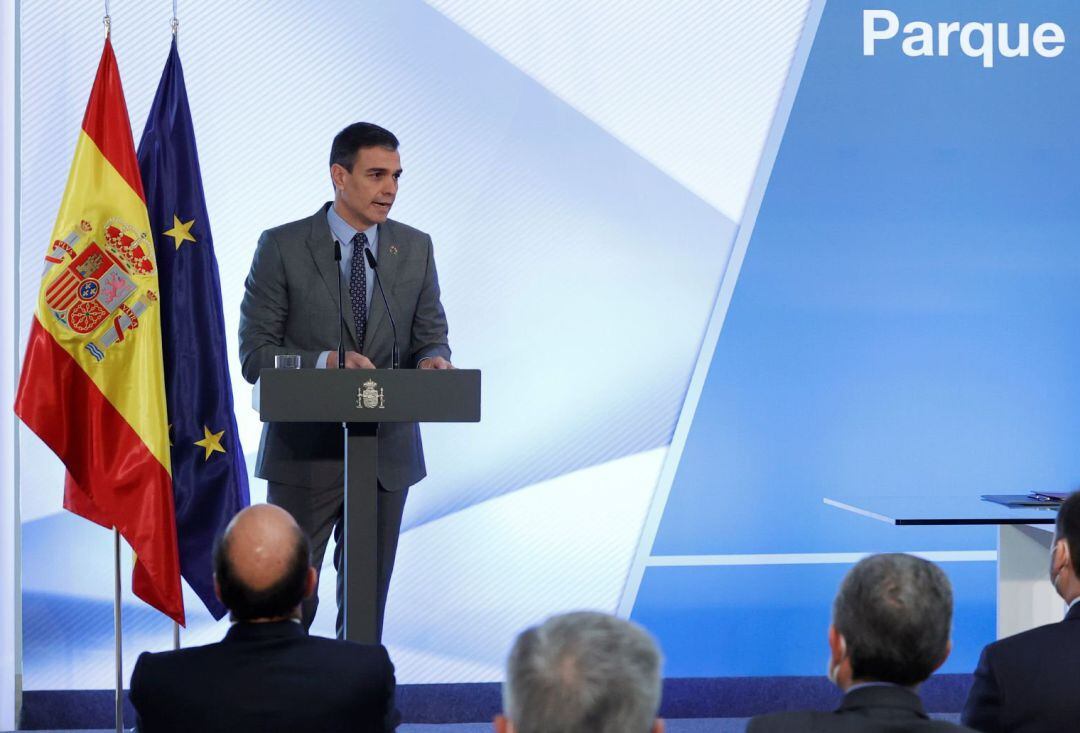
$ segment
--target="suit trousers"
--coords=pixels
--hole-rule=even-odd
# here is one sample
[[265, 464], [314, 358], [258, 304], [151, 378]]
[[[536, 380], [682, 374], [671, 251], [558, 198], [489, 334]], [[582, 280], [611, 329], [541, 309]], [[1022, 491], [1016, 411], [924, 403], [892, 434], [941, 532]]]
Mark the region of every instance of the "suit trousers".
[[[312, 550], [312, 564], [320, 573], [326, 548], [332, 531], [335, 541], [333, 564], [337, 572], [336, 593], [337, 606], [336, 633], [338, 638], [343, 638], [344, 618], [344, 576], [341, 570], [344, 546], [341, 540], [344, 529], [344, 490], [342, 485], [320, 488], [303, 487], [268, 481], [267, 501], [288, 511], [310, 538]], [[386, 491], [380, 482], [377, 493], [377, 622], [378, 638], [381, 642], [385, 609], [396, 553], [402, 517], [408, 490]], [[319, 602], [317, 590], [313, 596], [305, 601], [302, 608], [304, 626], [309, 629], [314, 619]]]

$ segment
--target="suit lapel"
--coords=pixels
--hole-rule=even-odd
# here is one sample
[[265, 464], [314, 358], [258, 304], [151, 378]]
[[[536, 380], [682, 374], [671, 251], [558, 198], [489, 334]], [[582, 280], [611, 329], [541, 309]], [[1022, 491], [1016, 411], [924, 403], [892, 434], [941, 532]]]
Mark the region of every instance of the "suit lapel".
[[[338, 264], [334, 258], [333, 238], [326, 217], [329, 204], [322, 207], [313, 217], [307, 245], [316, 267], [326, 286], [334, 309], [340, 309], [338, 290]], [[353, 344], [358, 343], [355, 325], [350, 309], [344, 308], [344, 320]], [[343, 294], [347, 299], [348, 283], [343, 281], [342, 286]]]
[[[376, 257], [378, 268], [378, 275], [388, 301], [393, 301], [394, 286], [397, 276], [397, 266], [400, 259], [396, 254], [397, 246], [394, 237], [392, 224], [388, 222], [379, 225]], [[373, 289], [365, 338], [365, 355], [372, 350], [376, 335], [381, 331], [386, 320], [386, 310], [382, 297], [377, 291], [377, 287], [373, 281], [369, 286]]]

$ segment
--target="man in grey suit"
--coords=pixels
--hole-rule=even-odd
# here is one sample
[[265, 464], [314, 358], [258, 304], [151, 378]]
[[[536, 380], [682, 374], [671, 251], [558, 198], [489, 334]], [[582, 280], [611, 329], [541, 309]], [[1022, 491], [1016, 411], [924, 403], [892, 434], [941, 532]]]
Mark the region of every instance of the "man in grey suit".
[[[299, 354], [303, 368], [337, 368], [340, 317], [346, 322], [344, 367], [357, 369], [390, 368], [395, 340], [382, 298], [373, 294], [377, 284], [364, 250], [371, 250], [396, 326], [402, 368], [452, 369], [443, 309], [430, 236], [389, 218], [402, 171], [396, 136], [379, 126], [362, 122], [345, 127], [334, 139], [329, 162], [335, 200], [322, 206], [313, 216], [267, 230], [261, 236], [245, 286], [239, 333], [242, 373], [253, 384], [263, 368], [273, 367], [275, 355]], [[312, 540], [312, 563], [319, 568], [332, 530], [337, 544], [334, 556], [338, 602], [337, 631], [342, 634], [341, 536], [343, 521], [343, 442], [339, 426], [271, 423], [264, 425], [254, 475], [268, 480], [268, 501], [289, 511]], [[382, 424], [378, 430], [378, 631], [381, 638], [386, 600], [408, 488], [426, 476], [420, 433], [417, 424]], [[318, 603], [317, 595], [305, 602], [302, 621], [310, 628]], [[341, 245], [341, 265], [335, 260], [335, 241]], [[339, 271], [344, 293], [339, 304]]]
[[883, 554], [867, 557], [855, 565], [844, 578], [833, 606], [833, 622], [828, 631], [829, 648], [828, 677], [845, 693], [839, 707], [833, 712], [794, 712], [776, 713], [753, 718], [747, 728], [748, 733], [764, 733], [793, 731], [883, 733], [946, 733], [950, 731], [972, 731], [954, 724], [929, 718], [917, 693], [918, 687], [946, 660], [951, 650], [952, 590], [944, 572], [931, 562], [907, 554]]

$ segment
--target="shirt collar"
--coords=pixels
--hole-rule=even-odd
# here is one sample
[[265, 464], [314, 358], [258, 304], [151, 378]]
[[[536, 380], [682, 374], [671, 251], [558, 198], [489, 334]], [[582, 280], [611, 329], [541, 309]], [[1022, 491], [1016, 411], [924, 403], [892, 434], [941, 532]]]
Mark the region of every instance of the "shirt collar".
[[[904, 687], [895, 683], [880, 681], [871, 681], [869, 682], [863, 682], [852, 685], [844, 692], [846, 694], [859, 689], [871, 687]], [[912, 688], [904, 688], [909, 690]]]
[[[352, 239], [358, 232], [336, 212], [332, 204], [327, 211], [327, 220], [331, 231], [343, 247], [351, 247]], [[373, 253], [377, 253], [378, 224], [375, 224], [363, 232], [367, 237], [369, 245]]]

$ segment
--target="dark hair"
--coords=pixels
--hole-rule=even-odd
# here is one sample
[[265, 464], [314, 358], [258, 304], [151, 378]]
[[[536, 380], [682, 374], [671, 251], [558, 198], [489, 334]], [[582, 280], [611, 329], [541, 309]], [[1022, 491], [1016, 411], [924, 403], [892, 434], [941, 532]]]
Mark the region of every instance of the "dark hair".
[[948, 649], [953, 604], [951, 586], [944, 572], [933, 563], [907, 554], [879, 554], [862, 559], [844, 578], [833, 606], [833, 622], [836, 629], [844, 638], [854, 680], [890, 682], [898, 685], [913, 686], [927, 679], [944, 659]]
[[1059, 508], [1055, 528], [1055, 540], [1064, 539], [1068, 546], [1070, 553], [1074, 572], [1080, 576], [1080, 492], [1074, 492], [1068, 496]]
[[310, 543], [306, 535], [297, 527], [294, 553], [290, 564], [281, 578], [267, 588], [257, 590], [249, 587], [235, 575], [229, 556], [230, 537], [227, 533], [218, 537], [213, 547], [213, 562], [222, 602], [230, 610], [233, 620], [240, 621], [287, 616], [302, 602], [306, 588], [307, 571], [310, 566]]
[[344, 166], [351, 174], [357, 153], [361, 148], [378, 147], [396, 151], [399, 145], [398, 139], [389, 131], [375, 124], [364, 122], [358, 122], [350, 125], [341, 130], [333, 139], [330, 156], [330, 167], [336, 164]]

